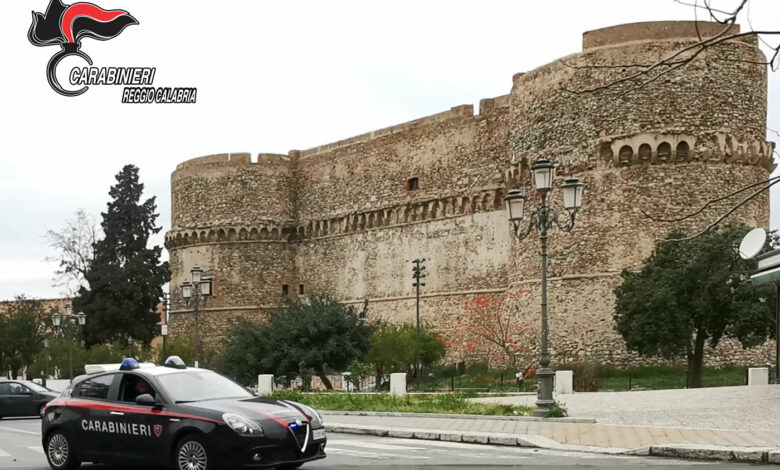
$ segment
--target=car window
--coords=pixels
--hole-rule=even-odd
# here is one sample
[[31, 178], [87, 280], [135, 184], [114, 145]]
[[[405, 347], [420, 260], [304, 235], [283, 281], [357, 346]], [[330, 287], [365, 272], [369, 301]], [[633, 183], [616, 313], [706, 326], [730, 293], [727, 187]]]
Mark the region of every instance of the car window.
[[8, 395], [12, 392], [10, 392], [10, 387], [8, 383], [0, 383], [0, 395]]
[[127, 373], [123, 375], [120, 385], [118, 401], [134, 403], [137, 397], [143, 394], [149, 394], [155, 399], [157, 395], [150, 383], [141, 377], [133, 374]]
[[73, 396], [94, 399], [107, 399], [109, 390], [114, 378], [114, 374], [108, 374], [83, 381], [79, 384], [73, 394]]
[[179, 403], [228, 398], [252, 398], [251, 394], [238, 384], [214, 372], [203, 370], [199, 371], [173, 373], [157, 376], [158, 380], [170, 398]]
[[29, 389], [25, 386], [21, 384], [17, 383], [10, 383], [9, 386], [11, 395], [20, 395], [28, 393], [31, 393]]
[[25, 383], [26, 386], [34, 391], [39, 392], [50, 392], [51, 390], [45, 387], [39, 385], [33, 382], [29, 382]]

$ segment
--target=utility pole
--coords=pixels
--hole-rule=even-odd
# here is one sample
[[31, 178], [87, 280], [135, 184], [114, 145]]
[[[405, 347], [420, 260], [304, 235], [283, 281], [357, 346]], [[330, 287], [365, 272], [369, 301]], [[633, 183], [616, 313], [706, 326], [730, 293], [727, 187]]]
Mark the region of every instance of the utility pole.
[[416, 259], [412, 261], [414, 265], [412, 269], [414, 282], [412, 286], [416, 288], [416, 330], [415, 353], [415, 368], [417, 387], [418, 393], [420, 390], [420, 348], [419, 344], [420, 328], [420, 288], [426, 284], [421, 280], [427, 276], [424, 272], [426, 269], [423, 263], [427, 260], [424, 258], [420, 259]]

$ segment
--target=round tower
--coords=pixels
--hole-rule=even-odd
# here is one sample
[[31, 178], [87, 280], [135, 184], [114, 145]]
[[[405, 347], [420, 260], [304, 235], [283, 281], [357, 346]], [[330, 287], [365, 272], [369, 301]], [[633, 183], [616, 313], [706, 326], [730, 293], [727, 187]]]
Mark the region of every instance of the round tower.
[[[773, 167], [772, 144], [765, 141], [767, 73], [755, 38], [719, 44], [700, 52], [697, 58], [686, 66], [660, 66], [641, 76], [637, 64], [653, 64], [698, 41], [694, 22], [653, 22], [621, 25], [583, 34], [583, 51], [514, 78], [511, 106], [512, 118], [508, 144], [510, 160], [518, 164], [518, 182], [528, 195], [534, 193], [526, 171], [538, 156], [559, 162], [558, 185], [568, 174], [576, 174], [586, 185], [583, 209], [578, 213], [575, 230], [568, 234], [553, 230], [550, 240], [550, 330], [555, 362], [590, 358], [606, 362], [624, 363], [631, 358], [613, 327], [614, 289], [621, 283], [621, 269], [639, 269], [657, 241], [681, 226], [691, 234], [702, 230], [739, 199], [718, 204], [682, 224], [656, 223], [644, 214], [670, 219], [695, 211], [711, 199], [749, 184], [766, 180]], [[536, 293], [529, 298], [538, 300], [539, 274], [538, 238], [531, 237], [514, 245], [509, 268], [511, 288], [521, 286]], [[768, 224], [768, 194], [764, 193], [738, 211], [726, 221], [764, 227]], [[728, 362], [737, 346], [728, 342], [708, 357], [715, 362]], [[720, 32], [723, 25], [699, 23], [699, 34], [710, 37]], [[531, 319], [538, 319], [538, 307], [533, 302], [516, 307]], [[552, 192], [553, 204], [562, 207], [558, 187]]]
[[294, 257], [288, 242], [296, 236], [293, 179], [294, 156], [261, 154], [256, 162], [252, 162], [249, 153], [213, 155], [194, 159], [179, 164], [171, 177], [172, 205], [172, 228], [166, 235], [166, 245], [170, 254], [171, 276], [170, 286], [171, 298], [170, 332], [172, 336], [193, 334], [193, 308], [182, 299], [180, 285], [190, 278], [190, 269], [199, 265], [212, 280], [212, 294], [200, 308], [201, 333], [205, 343], [217, 341], [225, 332], [230, 322], [238, 316], [253, 317], [268, 308], [278, 306], [282, 299], [284, 285], [291, 286], [295, 279]]

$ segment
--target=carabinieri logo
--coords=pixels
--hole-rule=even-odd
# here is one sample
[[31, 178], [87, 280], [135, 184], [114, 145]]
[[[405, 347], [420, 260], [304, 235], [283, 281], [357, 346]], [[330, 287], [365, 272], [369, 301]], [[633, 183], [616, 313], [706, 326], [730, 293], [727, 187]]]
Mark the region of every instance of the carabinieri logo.
[[57, 92], [66, 96], [77, 96], [87, 91], [88, 87], [72, 91], [63, 89], [57, 80], [56, 73], [57, 66], [62, 59], [70, 55], [76, 55], [84, 59], [92, 66], [92, 59], [80, 50], [82, 37], [90, 37], [100, 40], [107, 40], [118, 36], [127, 26], [140, 24], [137, 20], [125, 10], [106, 11], [97, 6], [90, 3], [78, 3], [68, 6], [64, 5], [60, 0], [51, 0], [45, 14], [33, 12], [33, 21], [28, 32], [28, 37], [31, 43], [38, 46], [60, 45], [62, 49], [49, 60], [47, 68], [47, 76], [50, 86]]
[[47, 65], [47, 78], [51, 87], [59, 94], [72, 97], [80, 95], [88, 90], [90, 86], [86, 86], [73, 90], [64, 89], [57, 79], [57, 67], [62, 60], [69, 56], [78, 56], [87, 62], [91, 67], [74, 67], [68, 74], [70, 85], [135, 85], [123, 88], [122, 103], [196, 103], [197, 87], [152, 87], [156, 71], [156, 67], [93, 67], [92, 59], [80, 49], [82, 38], [92, 38], [104, 41], [118, 36], [127, 26], [140, 24], [137, 20], [125, 10], [105, 10], [91, 3], [81, 2], [66, 6], [59, 0], [50, 0], [45, 14], [33, 11], [33, 19], [27, 36], [33, 45], [41, 47], [55, 45], [59, 45], [62, 49], [52, 56]]

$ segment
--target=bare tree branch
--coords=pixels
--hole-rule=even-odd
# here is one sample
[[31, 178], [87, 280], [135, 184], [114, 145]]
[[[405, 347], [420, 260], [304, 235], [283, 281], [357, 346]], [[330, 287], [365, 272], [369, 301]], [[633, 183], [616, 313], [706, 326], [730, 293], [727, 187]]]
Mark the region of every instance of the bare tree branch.
[[[631, 84], [628, 88], [620, 90], [618, 97], [640, 89], [658, 80], [661, 77], [694, 61], [706, 50], [721, 44], [747, 37], [754, 36], [772, 51], [768, 60], [764, 61], [729, 58], [730, 61], [768, 66], [774, 71], [780, 67], [780, 42], [776, 45], [771, 44], [764, 37], [780, 35], [780, 30], [755, 30], [750, 19], [750, 0], [741, 0], [732, 11], [716, 9], [712, 7], [709, 0], [703, 0], [704, 6], [700, 5], [698, 0], [691, 3], [681, 0], [673, 0], [680, 4], [693, 7], [697, 40], [694, 44], [688, 45], [653, 63], [613, 64], [573, 64], [564, 60], [560, 61], [567, 67], [578, 69], [604, 69], [639, 70], [626, 76], [613, 79], [599, 85], [576, 89], [562, 88], [566, 91], [576, 94], [594, 93], [608, 90], [619, 85]], [[724, 26], [718, 33], [710, 37], [702, 37], [699, 27], [698, 10], [707, 11], [711, 20]], [[749, 31], [730, 33], [737, 22], [739, 15], [747, 8]]]
[[94, 245], [101, 235], [101, 229], [95, 217], [89, 214], [84, 209], [79, 209], [73, 218], [66, 220], [63, 226], [58, 230], [48, 230], [45, 236], [49, 242], [50, 246], [56, 250], [56, 255], [47, 257], [46, 261], [58, 263], [58, 268], [55, 272], [54, 282], [53, 286], [63, 288], [62, 293], [68, 297], [73, 297], [78, 291], [79, 287], [86, 286], [85, 275], [89, 268], [94, 257]]

